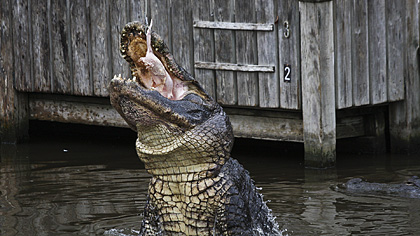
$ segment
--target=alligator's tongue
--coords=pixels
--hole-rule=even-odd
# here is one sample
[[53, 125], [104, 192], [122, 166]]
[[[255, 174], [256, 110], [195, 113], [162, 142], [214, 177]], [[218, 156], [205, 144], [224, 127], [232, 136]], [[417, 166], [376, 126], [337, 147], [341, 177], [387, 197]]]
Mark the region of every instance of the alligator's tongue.
[[151, 89], [158, 91], [161, 95], [169, 99], [174, 100], [178, 100], [182, 98], [185, 94], [187, 92], [187, 88], [182, 81], [176, 78], [172, 78], [167, 71], [165, 67], [159, 59], [154, 55], [151, 40], [151, 29], [153, 21], [151, 21], [150, 25], [147, 31], [146, 37], [147, 43], [147, 51], [145, 57], [141, 57], [138, 62], [141, 63], [145, 66], [147, 73], [143, 73], [140, 79], [146, 88]]

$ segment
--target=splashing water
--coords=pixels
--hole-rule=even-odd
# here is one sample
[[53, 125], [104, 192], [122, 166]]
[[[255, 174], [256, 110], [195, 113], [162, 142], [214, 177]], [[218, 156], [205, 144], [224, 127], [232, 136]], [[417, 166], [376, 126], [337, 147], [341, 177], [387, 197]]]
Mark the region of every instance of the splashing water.
[[140, 233], [140, 231], [131, 229], [112, 229], [105, 231], [104, 234], [106, 236], [138, 236]]

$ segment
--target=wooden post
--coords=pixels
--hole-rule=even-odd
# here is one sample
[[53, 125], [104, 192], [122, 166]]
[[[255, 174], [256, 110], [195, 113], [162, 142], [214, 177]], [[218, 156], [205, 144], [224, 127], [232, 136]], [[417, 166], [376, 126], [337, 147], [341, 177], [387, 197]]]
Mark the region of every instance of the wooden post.
[[334, 50], [333, 27], [333, 1], [300, 1], [299, 6], [301, 17], [301, 56], [302, 90], [302, 103], [304, 135], [305, 161], [305, 166], [309, 167], [322, 168], [330, 167], [334, 165], [336, 160], [336, 122], [335, 99], [334, 66]]
[[16, 91], [13, 86], [13, 46], [11, 20], [12, 16], [11, 14], [12, 10], [11, 1], [5, 0], [0, 6], [0, 86], [0, 141], [3, 143], [15, 143], [27, 137], [28, 126], [27, 97], [25, 94], [21, 94]]
[[[419, 2], [414, 0], [405, 1], [406, 5], [405, 11], [406, 13], [406, 17], [402, 16], [402, 21], [406, 20], [406, 61], [405, 100], [400, 102], [390, 104], [389, 123], [390, 127], [391, 149], [392, 152], [417, 154], [420, 147], [420, 81], [419, 77], [420, 71], [420, 57], [419, 55], [420, 51], [419, 44], [420, 40], [419, 25]], [[404, 76], [404, 74], [400, 74], [399, 76]]]

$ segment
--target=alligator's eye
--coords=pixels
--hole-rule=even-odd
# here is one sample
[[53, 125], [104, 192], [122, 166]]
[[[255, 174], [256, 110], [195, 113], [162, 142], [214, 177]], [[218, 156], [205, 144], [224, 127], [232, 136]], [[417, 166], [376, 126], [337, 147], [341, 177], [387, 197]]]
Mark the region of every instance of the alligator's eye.
[[191, 120], [192, 119], [198, 121], [204, 120], [203, 119], [203, 110], [195, 109], [191, 109], [193, 110], [188, 110], [187, 112]]
[[199, 105], [203, 105], [203, 103], [204, 103], [202, 98], [195, 94], [189, 94], [183, 98], [185, 99], [183, 100], [188, 100], [188, 101]]

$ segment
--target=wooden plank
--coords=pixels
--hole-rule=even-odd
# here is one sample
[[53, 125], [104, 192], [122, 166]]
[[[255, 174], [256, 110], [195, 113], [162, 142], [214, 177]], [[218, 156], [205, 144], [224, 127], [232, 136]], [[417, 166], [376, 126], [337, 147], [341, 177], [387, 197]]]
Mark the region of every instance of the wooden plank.
[[[193, 28], [194, 40], [194, 61], [200, 61], [213, 62], [215, 59], [214, 52], [214, 33], [212, 29], [205, 29]], [[211, 96], [215, 98], [215, 72], [197, 67], [197, 63], [195, 63], [195, 78]], [[213, 20], [214, 16], [213, 12], [214, 6], [214, 1], [198, 1], [195, 6], [193, 10], [193, 20]]]
[[179, 65], [184, 68], [190, 73], [194, 74], [193, 47], [192, 17], [192, 0], [171, 0], [171, 8], [172, 36], [172, 49], [173, 55]]
[[128, 13], [129, 11], [129, 17], [128, 17], [130, 22], [133, 21], [144, 21], [145, 17], [147, 13], [146, 4], [147, 0], [145, 1], [132, 0], [128, 0], [127, 11]]
[[368, 2], [368, 9], [369, 27], [368, 32], [369, 36], [369, 66], [370, 88], [370, 92], [371, 104], [378, 104], [383, 103], [387, 101], [387, 67], [386, 63], [387, 59], [386, 50], [386, 30], [385, 7], [385, 1], [381, 0], [372, 0]]
[[369, 76], [368, 33], [368, 16], [367, 1], [363, 0], [354, 0], [353, 9], [353, 16], [352, 20], [353, 24], [352, 50], [353, 82], [353, 97], [354, 105], [357, 106], [369, 104], [370, 101], [369, 96]]
[[[257, 106], [259, 103], [259, 99], [258, 78], [256, 73], [241, 72], [237, 72], [238, 105], [243, 106]], [[256, 32], [244, 31], [235, 31], [236, 39], [236, 62], [239, 64], [257, 64], [257, 51]], [[244, 22], [253, 23], [256, 21], [255, 4], [255, 0], [250, 1], [235, 1], [235, 7], [236, 11], [235, 20], [237, 22]]]
[[[275, 66], [272, 65], [273, 73], [258, 73], [259, 103], [259, 107], [275, 108], [279, 107], [280, 102], [279, 97], [279, 84], [278, 69], [275, 69]], [[278, 61], [277, 43], [276, 32], [273, 31], [269, 32], [257, 32], [257, 41], [258, 61], [257, 59], [259, 65], [269, 65], [271, 64], [278, 65]], [[255, 3], [255, 9], [257, 13], [256, 20], [262, 24], [268, 24], [264, 22], [275, 22], [274, 10], [274, 1], [256, 0]]]
[[[281, 0], [283, 1], [278, 1], [277, 14], [279, 16], [278, 21], [279, 63], [278, 74], [279, 72], [280, 94], [280, 107], [287, 109], [301, 109], [301, 97], [300, 90], [301, 92], [300, 47], [300, 31], [299, 2], [294, 0]], [[285, 81], [284, 65], [290, 65], [291, 69], [290, 75], [292, 80], [288, 81]], [[284, 36], [286, 32], [285, 22], [288, 22], [289, 30], [289, 36], [288, 38]]]
[[335, 101], [334, 74], [334, 60], [333, 55], [334, 50], [333, 31], [333, 6], [332, 2], [315, 3], [304, 3], [300, 2], [299, 7], [301, 14], [301, 25], [302, 91], [302, 110], [303, 116], [305, 159], [305, 165], [312, 167], [326, 167], [334, 165], [335, 161], [336, 131]]
[[399, 153], [417, 154], [420, 146], [420, 83], [419, 76], [420, 72], [419, 63], [420, 59], [419, 54], [420, 28], [419, 24], [420, 4], [417, 0], [408, 0], [405, 5], [406, 23], [406, 56], [407, 60], [406, 69], [407, 70], [405, 84], [406, 82], [405, 100], [401, 102], [391, 103], [389, 107], [389, 123], [390, 129], [391, 151]]
[[[149, 1], [150, 5], [150, 19], [153, 19], [153, 31], [160, 35], [172, 53], [173, 51], [172, 42], [171, 21], [172, 23], [171, 16], [171, 8], [170, 1], [168, 0], [156, 0], [152, 1]], [[177, 38], [176, 41], [178, 40]]]
[[72, 68], [73, 94], [78, 95], [90, 96], [94, 94], [93, 93], [92, 79], [90, 73], [89, 48], [88, 11], [86, 5], [86, 1], [82, 0], [75, 0], [70, 2], [70, 15], [72, 24], [71, 25], [71, 44], [72, 58], [71, 62]]
[[250, 65], [236, 64], [230, 63], [210, 62], [206, 62], [198, 61], [196, 62], [195, 63], [195, 67], [198, 68], [202, 69], [219, 70], [238, 71], [245, 72], [265, 72], [274, 73], [275, 71], [275, 66], [273, 65], [267, 65], [269, 66], [263, 65]]
[[336, 71], [335, 75], [336, 79], [336, 104], [338, 109], [347, 108], [353, 106], [352, 77], [352, 36], [352, 17], [353, 1], [343, 0], [334, 1], [335, 16], [335, 57]]
[[[217, 70], [216, 73], [216, 97], [218, 102], [224, 105], [237, 105], [237, 89], [236, 72], [230, 71], [221, 71]], [[235, 36], [233, 31], [220, 30], [214, 29], [215, 49], [215, 63], [236, 63], [235, 52]], [[215, 0], [215, 4], [214, 11], [215, 15], [214, 20], [218, 22], [232, 22], [234, 19], [234, 0]]]
[[405, 42], [405, 1], [398, 1], [386, 0], [387, 18], [387, 44], [388, 52], [387, 50], [388, 66], [388, 101], [396, 101], [404, 99], [404, 93], [405, 89], [404, 82], [406, 68], [405, 49], [406, 51]]
[[90, 27], [91, 31], [92, 59], [92, 73], [93, 87], [94, 95], [99, 96], [108, 96], [108, 85], [111, 78], [111, 71], [110, 44], [109, 39], [110, 31], [110, 27], [108, 23], [109, 16], [108, 11], [108, 1], [102, 1], [88, 0], [88, 7], [90, 10]]
[[98, 104], [82, 102], [68, 101], [63, 101], [58, 99], [32, 98], [29, 102], [29, 108], [30, 119], [53, 121], [67, 123], [72, 123], [107, 126], [124, 127], [129, 127], [124, 120], [112, 106], [108, 104]]
[[12, 12], [14, 1], [3, 1], [0, 7], [0, 86], [0, 143], [15, 143], [24, 140], [28, 134], [28, 121], [26, 116], [25, 103], [26, 102], [24, 93], [18, 93], [13, 86], [14, 61], [13, 60], [13, 53], [16, 48], [12, 46], [17, 42], [13, 40], [13, 32], [15, 31], [13, 21]]
[[50, 47], [48, 25], [49, 9], [50, 5], [48, 0], [43, 0], [39, 1], [32, 1], [32, 9], [33, 7], [32, 18], [33, 46], [34, 66], [34, 78], [36, 78], [34, 81], [34, 90], [38, 92], [52, 92], [51, 87], [50, 55]]
[[[194, 20], [193, 26], [197, 28], [217, 29], [232, 30], [238, 30], [259, 31], [273, 31], [274, 27], [274, 25], [269, 23], [253, 23], [231, 22], [224, 22], [206, 21]], [[265, 9], [268, 10], [272, 10], [270, 9]]]
[[71, 62], [70, 43], [70, 24], [69, 20], [70, 20], [67, 10], [67, 6], [68, 0], [58, 0], [56, 1], [51, 1], [51, 36], [52, 40], [53, 64], [53, 75], [52, 88], [55, 93], [71, 93], [71, 67], [70, 60]]
[[272, 118], [274, 117], [249, 116], [239, 115], [229, 115], [230, 120], [233, 128], [235, 137], [260, 139], [282, 141], [303, 142], [303, 128], [302, 119]]
[[408, 122], [412, 128], [411, 134], [412, 138], [417, 136], [417, 142], [420, 143], [420, 81], [419, 77], [420, 73], [420, 44], [419, 46], [420, 38], [420, 5], [419, 1], [412, 0], [408, 0], [405, 7], [406, 21], [406, 52], [407, 64], [405, 68], [407, 72], [406, 85], [406, 99], [407, 107], [406, 107]]
[[12, 22], [13, 26], [13, 37], [14, 45], [19, 45], [14, 48], [14, 60], [15, 82], [15, 86], [17, 90], [22, 91], [32, 91], [33, 83], [31, 73], [31, 53], [30, 49], [31, 45], [30, 33], [30, 15], [29, 10], [28, 1], [24, 0], [18, 0], [13, 2], [13, 18]]
[[129, 15], [128, 17], [129, 12], [126, 10], [128, 6], [128, 2], [124, 1], [120, 1], [120, 3], [116, 4], [111, 2], [110, 9], [110, 20], [111, 46], [112, 74], [120, 74], [124, 77], [127, 78], [131, 77], [131, 73], [128, 65], [126, 61], [122, 57], [120, 53], [120, 35], [121, 31], [125, 25], [128, 21]]
[[365, 129], [364, 120], [365, 120], [363, 116], [356, 116], [352, 117], [349, 117], [337, 118], [336, 130], [337, 136], [336, 138], [338, 139], [354, 137], [359, 137], [365, 135]]

